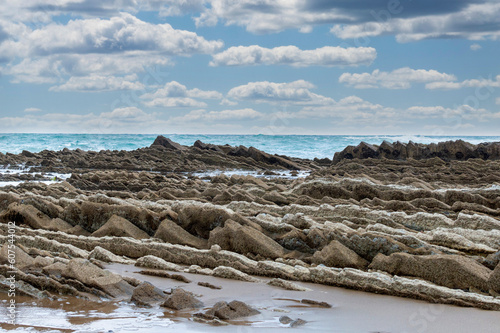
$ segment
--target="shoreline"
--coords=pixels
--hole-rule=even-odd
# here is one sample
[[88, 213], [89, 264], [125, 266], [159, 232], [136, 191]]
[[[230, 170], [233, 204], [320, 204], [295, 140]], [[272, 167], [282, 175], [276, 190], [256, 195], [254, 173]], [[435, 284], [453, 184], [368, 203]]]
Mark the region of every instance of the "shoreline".
[[[500, 311], [500, 154], [499, 144], [471, 145], [460, 141], [426, 146], [415, 144], [361, 145], [347, 148], [332, 159], [309, 160], [269, 154], [254, 148], [221, 146], [199, 142], [188, 148], [161, 136], [150, 147], [130, 152], [122, 151], [96, 153], [68, 151], [0, 155], [0, 162], [25, 162], [30, 175], [1, 170], [2, 176], [22, 184], [0, 188], [0, 239], [5, 248], [8, 233], [7, 222], [15, 222], [16, 244], [23, 262], [18, 268], [19, 290], [39, 298], [63, 297], [69, 293], [85, 299], [129, 300], [138, 284], [110, 267], [125, 262], [148, 269], [162, 269], [166, 277], [173, 274], [211, 279], [222, 277], [252, 281], [276, 278], [300, 285], [312, 282], [320, 289], [329, 285], [444, 304], [450, 304]], [[112, 274], [115, 286], [104, 285], [101, 280], [86, 280], [69, 268], [73, 266], [92, 270], [96, 274]], [[56, 168], [68, 177], [57, 177], [49, 184], [33, 182], [53, 177]], [[324, 319], [303, 324], [303, 329], [312, 329]], [[6, 266], [0, 265], [0, 274], [6, 274]], [[0, 259], [6, 264], [5, 252]], [[214, 318], [212, 324], [223, 319]]]

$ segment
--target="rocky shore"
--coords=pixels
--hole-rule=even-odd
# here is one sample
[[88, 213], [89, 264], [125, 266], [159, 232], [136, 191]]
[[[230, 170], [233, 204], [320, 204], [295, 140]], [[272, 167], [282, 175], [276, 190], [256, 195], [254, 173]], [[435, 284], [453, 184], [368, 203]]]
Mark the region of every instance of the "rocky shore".
[[[500, 311], [500, 143], [475, 145], [459, 141], [428, 145], [395, 143], [372, 146], [364, 143], [337, 153], [333, 159], [306, 160], [269, 154], [254, 148], [221, 146], [197, 142], [190, 148], [159, 136], [150, 147], [131, 151], [111, 151], [91, 152], [69, 150], [0, 155], [0, 165], [23, 165], [42, 180], [46, 171], [72, 174], [66, 180], [50, 184], [28, 182], [0, 189], [0, 289], [7, 290], [9, 222], [15, 222], [17, 291], [22, 294], [39, 299], [55, 299], [64, 294], [90, 300], [124, 300], [140, 306], [188, 309], [191, 320], [212, 325], [225, 325], [235, 318], [250, 317], [258, 313], [258, 309], [235, 298], [214, 304], [202, 304], [196, 296], [180, 288], [166, 293], [153, 285], [105, 270], [106, 262], [139, 266], [144, 273], [184, 282], [186, 273], [273, 285], [290, 290], [304, 290], [300, 283], [313, 283], [468, 307]], [[253, 174], [196, 175], [191, 173], [212, 170], [246, 170]], [[306, 325], [307, 318], [293, 318], [286, 325]], [[297, 172], [309, 171], [308, 177], [297, 177]]]

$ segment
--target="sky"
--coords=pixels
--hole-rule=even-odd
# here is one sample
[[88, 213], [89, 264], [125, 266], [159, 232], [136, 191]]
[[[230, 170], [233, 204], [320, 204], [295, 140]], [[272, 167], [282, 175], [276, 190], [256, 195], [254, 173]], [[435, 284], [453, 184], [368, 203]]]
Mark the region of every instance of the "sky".
[[304, 134], [340, 135], [405, 134], [438, 135], [500, 135], [500, 0], [143, 0], [0, 0], [0, 133], [95, 133], [261, 134], [268, 135]]

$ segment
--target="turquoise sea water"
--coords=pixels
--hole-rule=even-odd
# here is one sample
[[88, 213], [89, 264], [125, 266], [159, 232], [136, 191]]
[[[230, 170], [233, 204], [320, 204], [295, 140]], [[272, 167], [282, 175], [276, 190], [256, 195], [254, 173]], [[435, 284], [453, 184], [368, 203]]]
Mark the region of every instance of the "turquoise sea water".
[[[183, 145], [192, 145], [197, 139], [206, 143], [252, 146], [270, 153], [303, 158], [332, 158], [335, 152], [340, 151], [349, 145], [356, 145], [363, 141], [373, 144], [379, 144], [386, 140], [390, 142], [397, 141], [407, 142], [411, 140], [419, 143], [427, 143], [461, 139], [475, 144], [483, 142], [500, 141], [500, 136], [408, 136], [402, 135], [350, 136], [279, 135], [275, 136], [259, 135], [192, 135], [162, 134]], [[45, 149], [58, 151], [64, 148], [88, 150], [132, 150], [151, 145], [157, 135], [115, 134], [0, 134], [0, 152], [19, 153], [23, 150], [38, 152]]]

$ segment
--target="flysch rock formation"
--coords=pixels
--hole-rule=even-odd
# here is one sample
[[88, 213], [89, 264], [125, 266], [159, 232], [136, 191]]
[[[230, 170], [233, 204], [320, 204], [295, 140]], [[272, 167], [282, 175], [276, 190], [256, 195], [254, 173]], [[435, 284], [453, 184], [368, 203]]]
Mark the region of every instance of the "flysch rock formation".
[[[0, 188], [0, 289], [7, 289], [8, 254], [6, 248], [10, 222], [16, 223], [17, 286], [22, 294], [37, 298], [57, 298], [67, 294], [88, 299], [128, 300], [140, 306], [163, 306], [191, 309], [197, 321], [223, 325], [225, 314], [243, 308], [242, 313], [252, 315], [253, 310], [230, 299], [213, 307], [211, 311], [199, 312], [200, 303], [194, 295], [181, 291], [166, 295], [153, 286], [103, 270], [103, 262], [133, 264], [144, 269], [143, 274], [154, 274], [185, 282], [184, 272], [262, 283], [271, 278], [270, 285], [291, 290], [308, 290], [300, 286], [301, 282], [310, 282], [440, 303], [500, 311], [500, 163], [490, 151], [488, 158], [448, 159], [443, 155], [401, 160], [353, 156], [322, 167], [314, 162], [272, 155], [249, 148], [210, 145], [197, 141], [193, 147], [184, 147], [160, 136], [151, 147], [133, 152], [45, 152], [29, 155], [34, 166], [42, 160], [61, 158], [61, 167], [70, 169], [73, 175], [67, 181], [49, 185], [32, 182]], [[223, 175], [200, 177], [170, 172], [190, 163], [217, 166], [214, 156], [227, 167], [244, 165], [251, 170], [309, 168], [311, 174], [305, 178], [260, 177], [237, 175]], [[88, 168], [68, 165], [77, 154], [97, 157]], [[149, 160], [162, 165], [155, 172], [144, 170], [149, 161], [138, 156], [158, 156]], [[121, 168], [127, 155], [142, 163], [140, 167]], [[19, 162], [19, 156], [6, 154], [0, 158]], [[435, 145], [451, 152], [450, 145]]]

